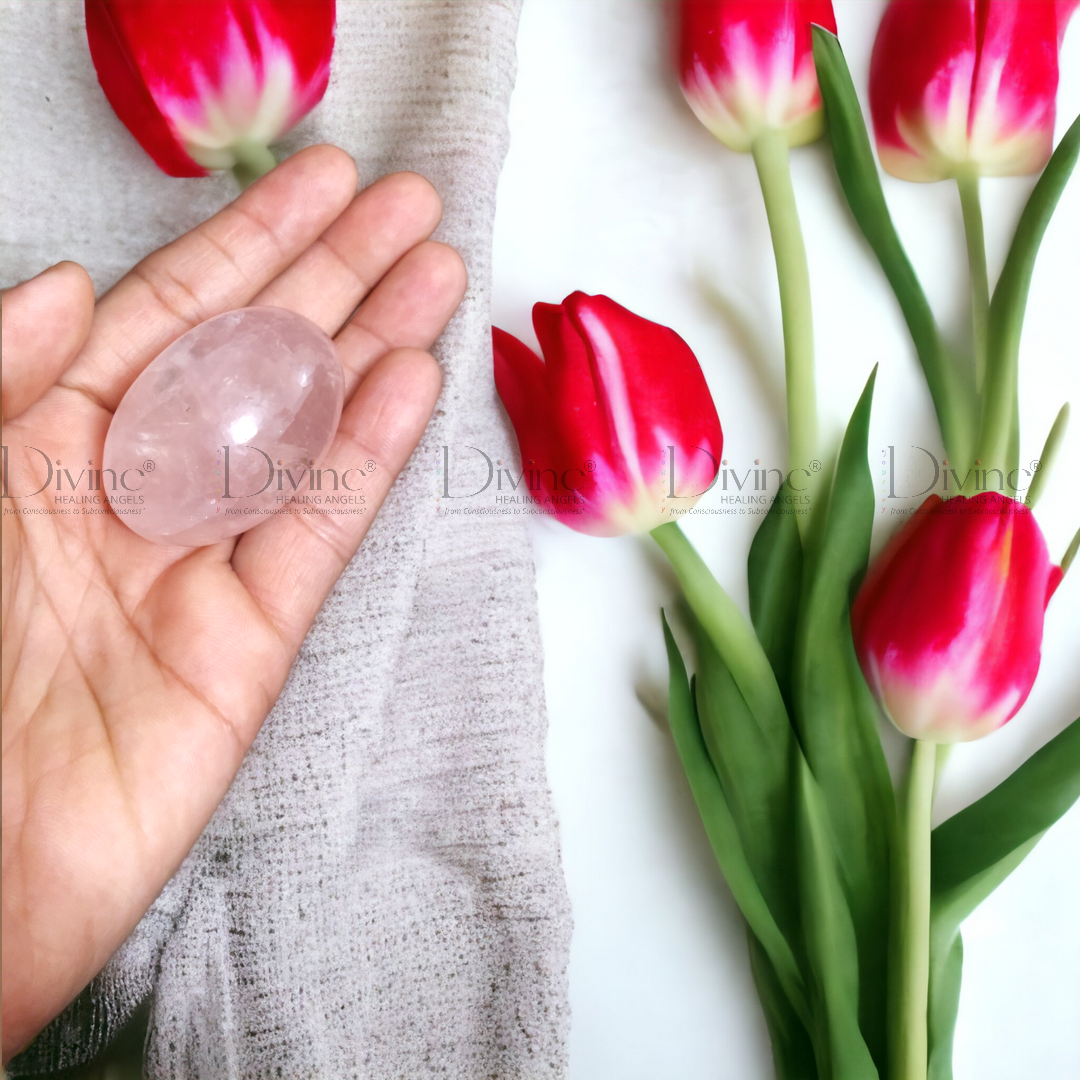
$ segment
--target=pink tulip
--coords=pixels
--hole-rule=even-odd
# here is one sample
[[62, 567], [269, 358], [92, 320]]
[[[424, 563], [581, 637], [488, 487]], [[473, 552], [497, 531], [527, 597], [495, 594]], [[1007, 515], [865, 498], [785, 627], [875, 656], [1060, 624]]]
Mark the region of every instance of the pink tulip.
[[267, 149], [320, 101], [327, 87], [334, 38], [335, 0], [85, 0], [86, 22], [90, 50], [100, 83], [115, 112], [161, 169], [172, 176], [205, 176], [207, 171], [258, 162], [262, 172], [273, 163]]
[[895, 725], [912, 738], [941, 743], [975, 740], [1000, 727], [1016, 714], [1026, 699], [1038, 673], [1045, 607], [1063, 575], [1049, 560], [1046, 543], [1030, 510], [1014, 500], [993, 492], [943, 501], [933, 494], [887, 546], [862, 585], [852, 609], [852, 627], [858, 657], [869, 686]]
[[872, 54], [870, 73], [870, 106], [882, 165], [891, 174], [911, 181], [932, 181], [961, 176], [1027, 175], [1041, 170], [1052, 152], [1059, 67], [1059, 43], [1076, 0], [892, 0], [883, 18]]
[[608, 298], [574, 292], [560, 305], [537, 303], [533, 310], [533, 322], [544, 360], [510, 334], [493, 328], [495, 384], [517, 433], [526, 486], [542, 508], [580, 532], [601, 536], [645, 532], [673, 519], [671, 511], [689, 509], [715, 480], [722, 452], [722, 430], [700, 364], [684, 341], [672, 330], [635, 315]]
[[811, 24], [818, 24], [835, 33], [836, 27], [831, 0], [680, 0], [679, 69], [684, 96], [702, 123], [725, 145], [742, 152], [749, 151], [756, 137], [764, 130], [784, 131], [789, 147], [815, 141], [823, 131], [822, 106], [812, 53]]

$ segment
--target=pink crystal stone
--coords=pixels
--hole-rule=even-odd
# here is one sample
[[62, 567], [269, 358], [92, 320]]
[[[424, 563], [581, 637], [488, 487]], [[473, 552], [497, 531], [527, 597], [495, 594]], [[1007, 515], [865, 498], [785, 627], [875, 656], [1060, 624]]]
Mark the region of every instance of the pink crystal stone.
[[343, 373], [332, 340], [314, 323], [295, 313], [277, 307], [250, 307], [217, 315], [184, 334], [155, 358], [131, 385], [114, 414], [104, 447], [102, 483], [114, 511], [134, 532], [151, 541], [192, 546], [207, 545], [254, 527], [309, 487], [309, 471], [328, 448], [337, 429], [343, 403]]

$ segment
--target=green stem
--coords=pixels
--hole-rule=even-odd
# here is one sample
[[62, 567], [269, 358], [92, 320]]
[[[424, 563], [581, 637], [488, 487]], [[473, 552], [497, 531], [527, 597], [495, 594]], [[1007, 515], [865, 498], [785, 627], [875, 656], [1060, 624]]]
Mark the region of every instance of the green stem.
[[935, 775], [933, 789], [933, 797], [935, 800], [941, 783], [945, 767], [952, 750], [953, 744], [942, 743], [937, 745], [935, 764]]
[[250, 186], [253, 182], [273, 169], [277, 163], [275, 156], [266, 145], [250, 142], [240, 142], [230, 147], [237, 161], [232, 170], [242, 191]]
[[928, 1051], [927, 1020], [929, 973], [930, 919], [931, 818], [938, 751], [935, 743], [915, 741], [901, 823], [899, 862], [894, 884], [898, 923], [892, 967], [895, 981], [892, 999], [890, 1039], [891, 1077], [895, 1080], [926, 1080]]
[[[755, 139], [752, 148], [771, 232], [779, 285], [784, 339], [789, 447], [788, 469], [806, 470], [812, 484], [811, 462], [816, 456], [818, 440], [813, 328], [809, 272], [804, 242], [791, 180], [787, 141], [780, 131], [766, 130]], [[805, 530], [809, 515], [798, 515], [797, 522]]]
[[687, 602], [730, 672], [752, 713], [758, 716], [780, 713], [786, 716], [785, 706], [771, 665], [749, 622], [714, 577], [676, 522], [669, 522], [652, 530], [651, 535], [667, 556], [679, 580]]
[[957, 182], [963, 217], [971, 282], [973, 338], [975, 359], [976, 391], [981, 392], [985, 376], [987, 356], [987, 340], [990, 298], [983, 219], [979, 190], [979, 178], [977, 174], [958, 177]]

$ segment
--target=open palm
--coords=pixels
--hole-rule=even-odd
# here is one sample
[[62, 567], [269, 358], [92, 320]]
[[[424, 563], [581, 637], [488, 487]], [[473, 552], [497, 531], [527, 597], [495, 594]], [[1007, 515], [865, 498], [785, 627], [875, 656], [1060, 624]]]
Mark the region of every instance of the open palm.
[[346, 404], [327, 467], [377, 462], [366, 482], [364, 515], [277, 515], [242, 536], [197, 549], [152, 544], [137, 537], [110, 512], [58, 514], [55, 488], [3, 502], [3, 1055], [5, 1060], [77, 994], [122, 942], [187, 853], [218, 804], [279, 692], [316, 612], [363, 538], [373, 515], [422, 434], [440, 388], [439, 370], [427, 351], [464, 295], [465, 269], [453, 250], [427, 239], [441, 216], [438, 195], [413, 173], [387, 177], [357, 195], [355, 166], [344, 152], [324, 145], [294, 155], [209, 221], [144, 260], [95, 305], [86, 271], [67, 262], [3, 294], [3, 431], [11, 493], [39, 486], [45, 453], [62, 467], [99, 465], [112, 412], [133, 380], [160, 351], [187, 329], [220, 312], [252, 304], [282, 306], [303, 314], [334, 335], [346, 379]]

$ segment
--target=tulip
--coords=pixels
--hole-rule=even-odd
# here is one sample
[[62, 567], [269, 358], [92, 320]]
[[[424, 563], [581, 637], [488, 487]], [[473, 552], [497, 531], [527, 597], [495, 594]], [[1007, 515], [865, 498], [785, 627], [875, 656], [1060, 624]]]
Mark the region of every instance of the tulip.
[[[681, 0], [679, 7], [679, 74], [684, 96], [701, 122], [727, 147], [753, 155], [770, 226], [778, 277], [785, 348], [789, 468], [803, 471], [818, 455], [817, 412], [809, 270], [789, 168], [789, 148], [818, 139], [823, 129], [822, 103], [813, 59], [811, 25], [815, 23], [836, 32], [831, 0]], [[809, 472], [808, 498], [815, 502], [816, 481]], [[800, 515], [797, 526], [804, 533], [808, 519]]]
[[1042, 170], [1052, 152], [1059, 67], [1059, 43], [1076, 0], [933, 0], [892, 0], [880, 25], [870, 64], [870, 105], [881, 162], [886, 171], [904, 180], [929, 181], [966, 176], [1028, 175]]
[[817, 140], [823, 130], [822, 105], [812, 54], [811, 24], [819, 24], [835, 33], [836, 27], [831, 0], [684, 0], [680, 3], [679, 70], [684, 96], [702, 123], [725, 145], [740, 152], [750, 151], [756, 138], [765, 130], [782, 132], [789, 147]]
[[275, 164], [268, 146], [282, 136], [320, 101], [327, 87], [334, 38], [335, 0], [86, 0], [86, 22], [90, 51], [102, 89], [118, 116], [162, 170], [176, 177], [205, 176], [209, 170], [232, 169], [257, 176]]
[[869, 686], [894, 724], [908, 736], [936, 744], [978, 739], [1011, 720], [1026, 699], [1038, 673], [1045, 607], [1061, 579], [1061, 569], [1050, 562], [1044, 538], [1030, 510], [1017, 501], [993, 492], [943, 501], [933, 494], [891, 541], [862, 585], [852, 609], [852, 628], [858, 657]]
[[578, 531], [600, 537], [649, 531], [671, 519], [671, 510], [691, 508], [716, 479], [722, 450], [722, 430], [700, 365], [689, 347], [673, 330], [639, 317], [608, 298], [575, 292], [558, 305], [538, 303], [533, 308], [533, 323], [544, 359], [506, 332], [493, 328], [495, 382], [518, 437], [526, 486], [542, 508]]

